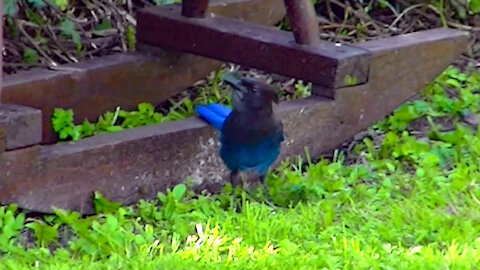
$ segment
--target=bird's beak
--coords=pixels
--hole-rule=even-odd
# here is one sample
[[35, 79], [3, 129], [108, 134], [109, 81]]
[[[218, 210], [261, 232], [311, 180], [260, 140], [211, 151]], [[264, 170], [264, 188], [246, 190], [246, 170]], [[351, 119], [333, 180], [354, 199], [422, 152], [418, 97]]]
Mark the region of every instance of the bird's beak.
[[231, 72], [227, 72], [229, 73], [223, 73], [221, 77], [224, 82], [231, 86], [233, 90], [242, 91], [243, 87], [241, 84], [241, 80], [242, 78], [240, 74]]

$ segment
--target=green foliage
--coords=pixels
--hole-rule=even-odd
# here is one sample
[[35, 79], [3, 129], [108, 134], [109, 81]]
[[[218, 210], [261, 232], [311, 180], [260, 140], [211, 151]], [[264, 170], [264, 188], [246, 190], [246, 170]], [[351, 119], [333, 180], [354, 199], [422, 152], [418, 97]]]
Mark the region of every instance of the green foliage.
[[107, 112], [100, 116], [96, 123], [92, 124], [88, 120], [84, 120], [81, 124], [75, 125], [73, 121], [73, 111], [70, 109], [67, 110], [59, 108], [55, 108], [52, 118], [52, 124], [54, 132], [56, 132], [61, 140], [67, 139], [78, 140], [87, 137], [99, 134], [116, 132], [137, 127], [165, 122], [178, 120], [193, 115], [193, 106], [191, 100], [185, 99], [177, 108], [177, 110], [172, 110], [166, 115], [155, 111], [153, 106], [148, 103], [140, 103], [135, 111], [127, 111], [121, 110], [118, 106], [115, 112]]
[[346, 75], [343, 80], [343, 83], [347, 86], [351, 86], [356, 84], [357, 82], [356, 78], [355, 77], [350, 75]]
[[130, 128], [134, 127], [147, 125], [151, 124], [160, 123], [162, 120], [162, 115], [156, 112], [151, 104], [147, 103], [142, 103], [138, 105], [138, 111], [127, 112], [123, 111], [119, 112], [119, 116], [125, 119], [121, 125], [124, 128]]
[[3, 6], [3, 15], [14, 16], [18, 11], [18, 9], [17, 0], [4, 0], [3, 2], [2, 0]]
[[72, 40], [75, 44], [77, 48], [77, 50], [80, 50], [82, 45], [80, 35], [76, 29], [76, 28], [75, 24], [71, 21], [67, 19], [66, 19], [61, 22], [59, 26], [61, 33], [67, 37], [71, 38]]
[[69, 5], [69, 1], [67, 0], [47, 0], [56, 6], [61, 10], [63, 11], [67, 9]]
[[301, 81], [295, 84], [295, 92], [292, 98], [292, 99], [296, 99], [305, 98], [311, 96], [311, 84], [307, 85], [306, 85]]
[[130, 51], [134, 51], [136, 46], [136, 42], [135, 29], [132, 25], [128, 25], [125, 30], [125, 36], [128, 47], [128, 48]]
[[449, 67], [433, 82], [427, 85], [423, 94], [425, 100], [417, 100], [412, 102], [408, 102], [396, 110], [393, 116], [382, 121], [376, 126], [383, 129], [400, 131], [406, 129], [408, 125], [415, 120], [423, 118], [442, 117], [458, 117], [470, 114], [475, 114], [479, 112], [479, 104], [480, 96], [477, 92], [480, 88], [479, 80], [480, 76], [480, 72], [475, 72], [469, 75], [462, 73], [457, 68]]
[[480, 0], [472, 0], [468, 1], [469, 3], [469, 9], [473, 14], [477, 14], [480, 13]]
[[81, 136], [81, 126], [75, 126], [73, 123], [73, 112], [71, 109], [67, 110], [60, 109], [55, 107], [52, 118], [52, 126], [53, 130], [57, 133], [60, 139], [65, 139], [70, 137], [74, 140], [78, 140]]
[[47, 4], [43, 1], [45, 0], [28, 0], [26, 1], [34, 7], [40, 9], [46, 6]]
[[[152, 112], [153, 109], [145, 109], [146, 107], [153, 108], [150, 104], [143, 103], [139, 105], [139, 111], [133, 112], [126, 112], [117, 108], [115, 112], [107, 112], [100, 116], [99, 117], [97, 123], [93, 124], [85, 119], [80, 125], [75, 125], [73, 121], [73, 111], [70, 109], [67, 110], [59, 108], [55, 108], [52, 117], [52, 123], [53, 131], [58, 134], [59, 139], [64, 140], [70, 138], [75, 141], [80, 139], [98, 134], [122, 131], [125, 127], [128, 128], [144, 125], [147, 123], [158, 123], [154, 121], [160, 122], [160, 118], [157, 114]], [[120, 125], [118, 124], [119, 118], [123, 120]]]
[[100, 192], [96, 191], [94, 193], [93, 204], [95, 213], [110, 213], [114, 212], [120, 208], [121, 204], [119, 203], [111, 202], [109, 201], [105, 198], [103, 196]]
[[19, 235], [24, 225], [25, 217], [24, 213], [17, 213], [17, 205], [11, 205], [9, 206], [1, 206], [0, 209], [0, 252], [6, 252], [12, 249], [14, 246], [15, 241]]
[[383, 9], [386, 8], [387, 8], [388, 4], [389, 4], [387, 0], [379, 0], [377, 4], [378, 4], [379, 7]]
[[176, 3], [180, 3], [183, 1], [179, 0], [153, 0], [153, 2], [157, 5], [164, 5]]
[[299, 80], [293, 86], [293, 91], [288, 93], [284, 91], [280, 92], [280, 100], [294, 100], [308, 97], [312, 95], [312, 87], [311, 83], [305, 84], [303, 81]]
[[96, 25], [95, 26], [94, 28], [96, 31], [100, 31], [105, 30], [112, 29], [112, 25], [110, 20], [106, 19], [103, 19], [102, 22]]
[[48, 245], [54, 241], [58, 238], [58, 231], [57, 233], [58, 224], [54, 225], [56, 226], [51, 226], [41, 221], [32, 221], [34, 222], [27, 223], [24, 227], [31, 229], [34, 233], [37, 245], [42, 246]]
[[25, 63], [31, 63], [29, 64], [37, 63], [38, 61], [38, 55], [37, 51], [30, 48], [25, 48], [23, 52], [23, 59]]

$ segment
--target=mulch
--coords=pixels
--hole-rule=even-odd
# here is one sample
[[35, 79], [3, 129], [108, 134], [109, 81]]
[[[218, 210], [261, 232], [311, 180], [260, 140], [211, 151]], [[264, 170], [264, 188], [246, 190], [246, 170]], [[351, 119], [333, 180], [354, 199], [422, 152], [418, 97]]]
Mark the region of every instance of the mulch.
[[[67, 7], [58, 7], [47, 1], [41, 0], [16, 0], [16, 14], [3, 16], [4, 29], [3, 74], [10, 74], [36, 67], [55, 69], [62, 64], [73, 63], [86, 59], [122, 52], [135, 51], [135, 12], [140, 8], [173, 2], [176, 0], [72, 0]], [[480, 36], [480, 15], [472, 15], [464, 19], [458, 19], [458, 7], [449, 5], [450, 1], [445, 1], [446, 5], [442, 10], [426, 1], [358, 1], [323, 0], [316, 3], [321, 39], [329, 41], [351, 43], [381, 38], [445, 26], [470, 31], [472, 35], [472, 44], [459, 63], [463, 65], [468, 62], [478, 65], [480, 53], [480, 43], [476, 42]], [[288, 29], [288, 20], [281, 21], [283, 28]]]

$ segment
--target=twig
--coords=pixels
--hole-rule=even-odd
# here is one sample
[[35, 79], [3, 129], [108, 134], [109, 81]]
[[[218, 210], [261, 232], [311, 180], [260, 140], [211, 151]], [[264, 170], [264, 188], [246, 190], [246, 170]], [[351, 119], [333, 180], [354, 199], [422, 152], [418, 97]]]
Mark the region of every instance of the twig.
[[398, 12], [391, 4], [389, 1], [384, 1], [383, 3], [390, 9], [395, 16], [400, 16]]
[[46, 58], [48, 62], [48, 66], [56, 66], [58, 65], [54, 60], [50, 58], [46, 52], [39, 46], [36, 43], [31, 37], [25, 30], [23, 26], [23, 20], [19, 20], [17, 23], [18, 28], [31, 44], [31, 45], [35, 47], [38, 52], [45, 58]]
[[325, 4], [327, 9], [327, 13], [330, 20], [331, 21], [333, 22], [334, 20], [333, 15], [334, 15], [331, 7], [330, 0], [325, 0]]
[[407, 8], [400, 13], [397, 17], [388, 27], [389, 30], [391, 30], [403, 17], [404, 16], [409, 12], [415, 9], [420, 7], [424, 7], [426, 5], [422, 3], [420, 4], [413, 5]]
[[[59, 44], [57, 37], [52, 29], [50, 25], [47, 25], [46, 30], [47, 28], [47, 32], [51, 35], [50, 36], [53, 41], [62, 52], [67, 55], [70, 59], [74, 58], [72, 55]], [[64, 60], [64, 61], [69, 62], [70, 62], [68, 58], [64, 58], [61, 54], [57, 53], [56, 52], [57, 56], [58, 56]]]

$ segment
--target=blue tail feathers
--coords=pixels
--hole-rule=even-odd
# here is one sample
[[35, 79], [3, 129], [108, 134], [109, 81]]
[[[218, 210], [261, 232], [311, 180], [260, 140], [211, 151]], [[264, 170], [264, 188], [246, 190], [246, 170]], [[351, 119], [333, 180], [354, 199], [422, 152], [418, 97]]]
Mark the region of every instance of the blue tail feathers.
[[195, 107], [195, 110], [199, 117], [211, 125], [218, 130], [222, 129], [223, 124], [228, 116], [231, 112], [231, 109], [225, 106], [215, 103], [210, 103], [212, 104], [204, 105], [199, 105]]

